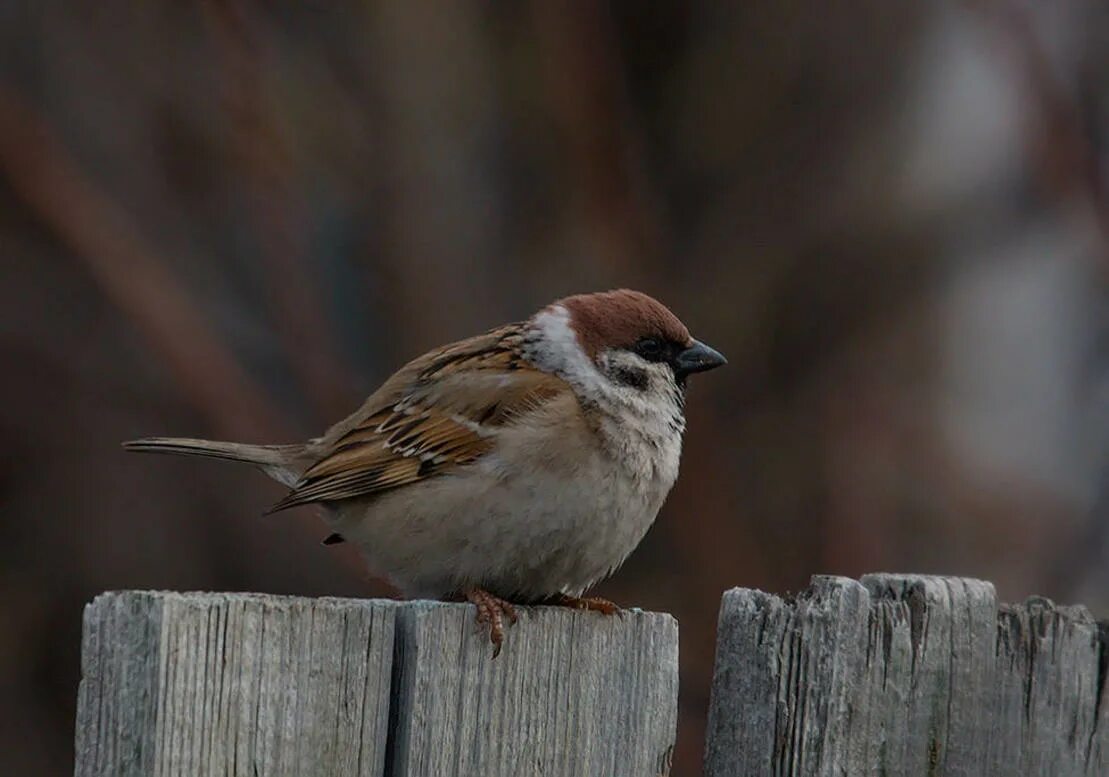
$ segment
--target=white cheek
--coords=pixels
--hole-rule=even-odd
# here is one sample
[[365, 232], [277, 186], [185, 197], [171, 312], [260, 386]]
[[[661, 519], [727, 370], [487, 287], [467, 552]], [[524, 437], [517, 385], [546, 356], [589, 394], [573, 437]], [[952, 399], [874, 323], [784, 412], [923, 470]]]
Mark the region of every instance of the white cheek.
[[649, 362], [626, 350], [603, 351], [598, 358], [601, 372], [609, 376], [623, 369], [635, 370], [646, 375], [648, 384], [641, 388], [628, 385], [613, 379], [605, 378], [604, 395], [637, 415], [648, 417], [674, 414], [674, 384], [671, 370], [668, 365], [655, 362]]

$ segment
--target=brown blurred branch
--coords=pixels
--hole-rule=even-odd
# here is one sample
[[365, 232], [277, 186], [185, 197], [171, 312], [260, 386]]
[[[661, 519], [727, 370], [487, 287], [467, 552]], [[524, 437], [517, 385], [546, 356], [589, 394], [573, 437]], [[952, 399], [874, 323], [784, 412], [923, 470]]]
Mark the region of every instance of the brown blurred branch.
[[357, 399], [350, 373], [335, 347], [333, 328], [319, 296], [317, 278], [308, 271], [305, 205], [297, 193], [290, 165], [290, 150], [275, 121], [264, 78], [266, 36], [257, 34], [257, 20], [236, 0], [210, 0], [202, 5], [224, 74], [223, 103], [232, 120], [231, 144], [241, 171], [260, 249], [265, 261], [264, 281], [277, 331], [284, 344], [290, 366], [322, 421], [349, 410]]
[[1035, 11], [1011, 0], [974, 0], [970, 5], [981, 9], [1007, 39], [1009, 51], [1025, 81], [1025, 86], [1036, 107], [1034, 114], [1041, 122], [1032, 138], [1031, 159], [1046, 190], [1057, 197], [1073, 197], [1086, 200], [1097, 224], [1104, 248], [1109, 244], [1109, 190], [1104, 179], [1096, 150], [1085, 130], [1080, 107], [1060, 82], [1032, 17]]
[[600, 4], [559, 4], [534, 1], [532, 11], [542, 62], [542, 76], [549, 104], [566, 149], [572, 205], [577, 219], [584, 223], [600, 248], [599, 259], [609, 264], [618, 276], [631, 270], [658, 269], [661, 218], [659, 204], [649, 184], [644, 159], [643, 138], [632, 113], [615, 26], [608, 10]]
[[134, 324], [138, 332], [165, 361], [175, 383], [191, 404], [210, 418], [220, 434], [243, 439], [280, 438], [285, 427], [279, 415], [211, 331], [209, 326], [128, 214], [83, 174], [53, 133], [24, 100], [6, 85], [0, 85], [0, 164], [17, 195], [67, 244], [107, 295]]
[[[152, 246], [148, 244], [126, 212], [82, 174], [53, 133], [22, 98], [5, 85], [0, 85], [0, 164], [18, 195], [74, 252], [75, 258], [83, 262], [106, 296], [118, 306], [155, 351], [163, 357], [178, 387], [192, 405], [209, 417], [218, 434], [236, 439], [284, 442], [295, 438], [275, 407], [236, 362], [232, 354], [221, 344]], [[352, 548], [335, 553], [336, 561], [357, 577], [366, 579], [365, 567]], [[305, 527], [314, 535], [320, 531], [319, 522], [306, 511], [298, 511]]]

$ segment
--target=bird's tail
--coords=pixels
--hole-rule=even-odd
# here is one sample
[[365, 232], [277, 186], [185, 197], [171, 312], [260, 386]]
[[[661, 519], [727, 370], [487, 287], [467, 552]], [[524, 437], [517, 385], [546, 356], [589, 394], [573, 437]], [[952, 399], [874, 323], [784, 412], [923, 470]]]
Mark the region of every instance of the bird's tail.
[[258, 445], [187, 438], [150, 437], [122, 443], [122, 447], [128, 451], [196, 456], [243, 462], [258, 466], [275, 479], [289, 486], [299, 475], [298, 457], [304, 452], [304, 445]]

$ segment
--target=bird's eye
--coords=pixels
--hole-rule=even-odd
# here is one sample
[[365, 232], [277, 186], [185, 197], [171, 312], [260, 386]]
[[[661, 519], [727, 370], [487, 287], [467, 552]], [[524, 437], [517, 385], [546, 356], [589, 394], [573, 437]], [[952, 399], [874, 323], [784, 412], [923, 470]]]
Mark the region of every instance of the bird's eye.
[[636, 343], [633, 350], [639, 356], [649, 361], [660, 361], [665, 357], [663, 344], [657, 339], [653, 338], [643, 338]]

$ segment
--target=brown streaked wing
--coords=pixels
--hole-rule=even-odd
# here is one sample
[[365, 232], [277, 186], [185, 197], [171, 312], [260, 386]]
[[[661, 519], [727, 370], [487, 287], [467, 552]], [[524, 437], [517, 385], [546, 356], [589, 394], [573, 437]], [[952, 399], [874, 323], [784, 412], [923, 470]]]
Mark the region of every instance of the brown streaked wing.
[[[449, 346], [413, 361], [389, 381], [375, 397], [389, 389], [388, 406], [374, 408], [373, 396], [356, 416], [335, 426], [320, 442], [322, 455], [305, 472], [289, 494], [272, 508], [272, 512], [307, 503], [332, 501], [367, 496], [417, 482], [475, 461], [492, 449], [498, 432], [571, 389], [562, 379], [536, 369], [520, 357], [518, 331], [507, 328]], [[406, 385], [394, 384], [406, 372]]]

